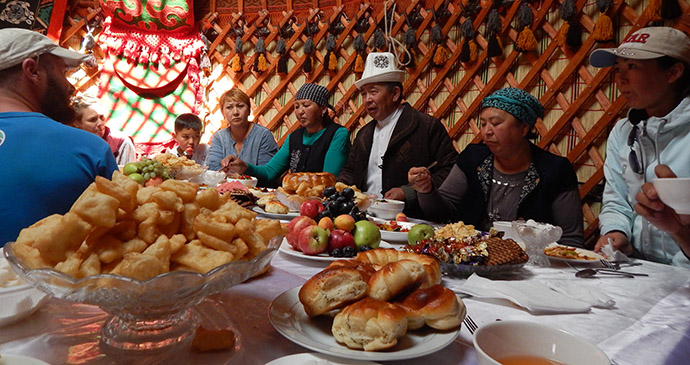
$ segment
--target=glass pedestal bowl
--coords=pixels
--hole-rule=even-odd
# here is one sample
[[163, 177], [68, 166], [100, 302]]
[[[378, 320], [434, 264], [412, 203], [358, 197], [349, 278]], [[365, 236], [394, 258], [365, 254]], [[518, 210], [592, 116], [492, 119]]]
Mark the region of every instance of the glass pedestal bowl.
[[549, 244], [557, 241], [562, 236], [562, 231], [561, 227], [545, 223], [539, 223], [532, 220], [526, 221], [513, 221], [511, 226], [525, 244], [527, 253], [529, 257], [527, 264], [537, 266], [548, 267], [550, 263], [544, 252], [544, 248]]
[[101, 329], [102, 341], [106, 344], [115, 348], [127, 350], [153, 350], [177, 344], [192, 339], [200, 322], [199, 316], [191, 309], [206, 297], [243, 282], [266, 268], [280, 245], [284, 237], [280, 236], [270, 240], [267, 249], [250, 261], [234, 261], [216, 268], [205, 274], [187, 271], [175, 271], [160, 275], [145, 281], [141, 281], [118, 275], [104, 274], [78, 279], [53, 269], [30, 269], [13, 254], [13, 242], [4, 245], [4, 254], [14, 271], [28, 283], [56, 298], [98, 306], [110, 315]]

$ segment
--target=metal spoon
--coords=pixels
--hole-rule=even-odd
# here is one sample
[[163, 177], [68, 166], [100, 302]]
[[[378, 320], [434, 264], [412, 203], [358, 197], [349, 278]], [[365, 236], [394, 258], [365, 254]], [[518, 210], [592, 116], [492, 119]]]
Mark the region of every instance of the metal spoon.
[[617, 276], [632, 278], [634, 278], [634, 276], [628, 274], [617, 272], [610, 272], [598, 271], [594, 269], [589, 268], [587, 269], [583, 269], [576, 272], [575, 276], [579, 278], [589, 278], [594, 276], [598, 274], [603, 274]]

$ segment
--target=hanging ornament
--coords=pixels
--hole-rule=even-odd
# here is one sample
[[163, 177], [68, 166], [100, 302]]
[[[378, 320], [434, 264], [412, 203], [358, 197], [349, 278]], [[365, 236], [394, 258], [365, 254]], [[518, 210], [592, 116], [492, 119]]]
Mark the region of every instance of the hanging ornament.
[[243, 24], [243, 20], [239, 19], [236, 24], [234, 29], [235, 37], [235, 54], [232, 59], [231, 64], [233, 72], [237, 73], [242, 71], [241, 57], [243, 49], [243, 45], [242, 36], [244, 35]]
[[518, 8], [517, 17], [517, 27], [520, 31], [514, 48], [520, 52], [527, 52], [536, 50], [537, 46], [537, 41], [531, 29], [531, 27], [533, 20], [533, 14], [531, 9], [526, 1], [523, 1]]
[[314, 49], [314, 44], [313, 40], [311, 36], [310, 35], [304, 45], [305, 60], [303, 66], [303, 71], [306, 73], [310, 73], [312, 70], [313, 57]]
[[268, 70], [268, 64], [265, 53], [265, 43], [264, 38], [260, 36], [255, 46], [255, 50], [254, 50], [257, 55], [254, 62], [254, 70], [257, 72], [262, 73]]
[[592, 33], [594, 40], [600, 43], [612, 42], [614, 37], [612, 20], [606, 13], [612, 4], [612, 0], [597, 0], [596, 5], [599, 11], [600, 11], [600, 15], [595, 24], [594, 29]]
[[285, 74], [288, 72], [287, 67], [287, 59], [286, 55], [287, 51], [286, 48], [286, 44], [283, 38], [280, 38], [277, 42], [276, 47], [276, 51], [279, 55], [278, 57], [277, 72], [280, 73]]
[[417, 41], [416, 38], [416, 30], [410, 26], [404, 34], [403, 39], [403, 43], [405, 46], [405, 51], [403, 57], [403, 66], [411, 68], [415, 66], [415, 61], [416, 57], [415, 46]]
[[649, 22], [653, 22], [665, 20], [670, 20], [678, 18], [683, 12], [679, 5], [678, 0], [650, 0], [648, 6], [645, 10], [644, 14], [648, 19]]
[[557, 44], [561, 47], [566, 46], [575, 51], [576, 51], [582, 46], [582, 34], [581, 27], [577, 18], [577, 11], [574, 0], [564, 0], [560, 9], [561, 17], [564, 21], [564, 22], [556, 37]]
[[374, 33], [374, 48], [376, 52], [383, 52], [387, 51], [386, 46], [387, 43], [385, 37], [384, 33], [382, 29], [377, 27]]
[[460, 60], [465, 63], [477, 61], [476, 60], [478, 56], [477, 45], [474, 39], [475, 35], [471, 18], [466, 18], [466, 20], [462, 23], [461, 28], [461, 34], [464, 38], [463, 44], [461, 48]]
[[325, 61], [329, 70], [334, 71], [337, 69], [338, 63], [337, 57], [334, 51], [336, 47], [335, 38], [334, 34], [329, 34], [326, 41], [326, 49], [327, 51]]
[[437, 23], [432, 29], [431, 35], [431, 39], [436, 45], [436, 49], [433, 57], [432, 62], [434, 66], [440, 67], [444, 65], [448, 58], [448, 52], [443, 43], [444, 39], [442, 33], [441, 26]]
[[364, 61], [366, 47], [366, 43], [362, 35], [362, 34], [367, 32], [370, 26], [369, 19], [369, 15], [370, 13], [368, 9], [357, 21], [354, 27], [357, 32], [358, 33], [353, 42], [353, 47], [357, 54], [354, 67], [354, 72], [359, 73], [363, 73], [365, 64]]
[[488, 15], [485, 30], [485, 37], [488, 41], [487, 52], [489, 58], [503, 55], [503, 49], [500, 40], [499, 34], [501, 30], [501, 21], [500, 16], [498, 10], [495, 8], [490, 11]]

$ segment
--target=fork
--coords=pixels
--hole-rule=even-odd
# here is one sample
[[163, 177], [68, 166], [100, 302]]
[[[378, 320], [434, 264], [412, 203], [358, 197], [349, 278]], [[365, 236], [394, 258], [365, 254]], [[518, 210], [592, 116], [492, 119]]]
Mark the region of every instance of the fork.
[[466, 315], [466, 316], [463, 321], [463, 322], [471, 334], [475, 334], [474, 333], [478, 328], [478, 326], [477, 325], [469, 315]]
[[607, 268], [615, 270], [619, 270], [620, 268], [621, 267], [607, 260], [602, 258], [600, 261], [603, 266]]

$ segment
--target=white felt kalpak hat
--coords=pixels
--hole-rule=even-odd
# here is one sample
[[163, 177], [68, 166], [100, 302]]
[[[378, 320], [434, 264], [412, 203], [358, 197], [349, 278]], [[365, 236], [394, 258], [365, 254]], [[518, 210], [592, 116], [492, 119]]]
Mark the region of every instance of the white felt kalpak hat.
[[363, 74], [359, 81], [355, 81], [356, 88], [360, 89], [365, 85], [372, 83], [389, 82], [404, 82], [405, 72], [397, 69], [395, 57], [391, 52], [373, 52], [368, 54]]
[[71, 51], [61, 47], [43, 34], [30, 30], [18, 28], [6, 28], [0, 30], [0, 71], [22, 63], [24, 59], [32, 58], [47, 53], [54, 55], [63, 59], [68, 67], [76, 67], [83, 62], [89, 60], [92, 56]]

